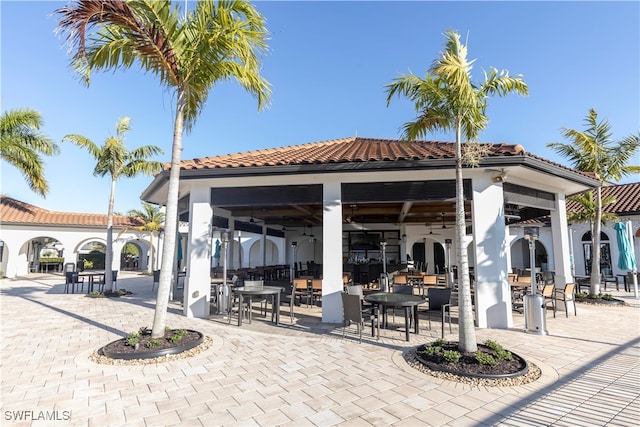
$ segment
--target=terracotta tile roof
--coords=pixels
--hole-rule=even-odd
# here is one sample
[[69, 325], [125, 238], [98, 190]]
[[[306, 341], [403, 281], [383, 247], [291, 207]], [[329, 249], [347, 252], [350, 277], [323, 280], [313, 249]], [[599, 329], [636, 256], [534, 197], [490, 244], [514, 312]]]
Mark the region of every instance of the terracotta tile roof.
[[[97, 214], [50, 211], [0, 194], [0, 222], [7, 224], [23, 224], [85, 226], [107, 227], [107, 214]], [[126, 216], [118, 215], [114, 215], [113, 222], [114, 227], [138, 226], [142, 224], [138, 219]]]
[[[636, 183], [613, 185], [602, 187], [602, 197], [614, 196], [616, 200], [615, 203], [603, 206], [604, 211], [614, 213], [618, 215], [633, 214], [640, 214], [640, 182]], [[576, 202], [571, 200], [567, 200], [567, 211], [579, 211], [582, 207]]]
[[[317, 142], [299, 145], [216, 156], [182, 161], [181, 170], [196, 170], [220, 168], [231, 168], [339, 163], [379, 161], [416, 160], [454, 158], [454, 143], [448, 142], [426, 141], [414, 141], [410, 143], [399, 140], [381, 139], [357, 137], [351, 137], [340, 139]], [[524, 147], [518, 144], [484, 144], [490, 146], [489, 156], [513, 156], [526, 154]], [[165, 169], [170, 167], [166, 164]]]

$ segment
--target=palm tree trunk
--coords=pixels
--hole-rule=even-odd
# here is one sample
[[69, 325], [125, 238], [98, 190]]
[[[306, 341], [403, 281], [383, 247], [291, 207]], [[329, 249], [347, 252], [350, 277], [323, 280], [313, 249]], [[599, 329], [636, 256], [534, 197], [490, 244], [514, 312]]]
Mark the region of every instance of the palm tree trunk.
[[109, 288], [111, 292], [115, 292], [115, 284], [112, 279], [113, 251], [113, 221], [114, 209], [115, 189], [116, 181], [112, 177], [108, 210], [107, 227], [105, 263], [105, 289]]
[[591, 295], [596, 295], [600, 294], [600, 285], [601, 277], [600, 260], [601, 256], [600, 241], [602, 210], [602, 203], [601, 186], [596, 189], [596, 208], [594, 224], [592, 236], [592, 259], [590, 283], [590, 291]]
[[455, 157], [456, 193], [456, 244], [458, 267], [459, 317], [459, 350], [465, 352], [473, 352], [477, 351], [477, 343], [475, 333], [471, 297], [471, 291], [466, 243], [466, 230], [464, 200], [464, 192], [462, 168], [461, 121], [459, 118], [456, 129]]
[[177, 103], [172, 150], [170, 175], [169, 179], [165, 221], [165, 237], [163, 247], [162, 265], [160, 269], [160, 275], [154, 319], [152, 330], [152, 338], [160, 338], [164, 336], [165, 325], [172, 278], [173, 262], [175, 255], [178, 220], [177, 215], [179, 191], [180, 165], [185, 108], [185, 96], [184, 91], [180, 89], [177, 94]]

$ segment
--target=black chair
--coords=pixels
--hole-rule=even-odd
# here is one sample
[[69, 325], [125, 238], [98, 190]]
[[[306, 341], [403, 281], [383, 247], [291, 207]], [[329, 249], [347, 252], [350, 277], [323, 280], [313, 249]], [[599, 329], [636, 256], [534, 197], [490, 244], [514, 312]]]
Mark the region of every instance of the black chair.
[[83, 291], [84, 282], [84, 278], [79, 276], [78, 272], [69, 271], [65, 273], [65, 293], [69, 293], [69, 286], [71, 286], [71, 293], [75, 293], [75, 289], [78, 284], [81, 288], [81, 291]]
[[364, 328], [364, 322], [370, 320], [372, 327], [372, 336], [376, 336], [374, 327], [377, 328], [377, 339], [379, 339], [379, 317], [376, 309], [363, 309], [361, 303], [360, 296], [355, 294], [341, 293], [343, 306], [343, 340], [346, 333], [346, 329], [352, 322], [357, 324], [359, 335], [359, 342], [362, 343], [362, 332]]
[[154, 270], [153, 273], [153, 278], [152, 291], [154, 290], [155, 286], [159, 284], [160, 274], [160, 270]]
[[228, 302], [227, 306], [228, 312], [228, 323], [231, 324], [231, 318], [235, 309], [238, 316], [244, 315], [247, 320], [251, 323], [250, 305], [246, 302], [240, 303], [241, 299], [241, 296], [233, 292], [233, 287], [229, 285], [228, 294]]
[[[266, 318], [267, 306], [267, 298], [264, 296], [259, 296], [257, 297], [253, 297], [249, 299], [250, 305], [250, 310], [252, 310], [252, 306], [253, 302], [260, 302], [260, 313]], [[245, 280], [242, 284], [246, 287], [256, 287], [261, 288], [265, 285], [263, 280]]]
[[[402, 294], [407, 295], [413, 295], [413, 285], [397, 284], [397, 283], [393, 285], [392, 289], [392, 293]], [[391, 308], [392, 312], [393, 320], [392, 320], [395, 324], [395, 308]], [[410, 322], [412, 322], [412, 319], [410, 319]], [[400, 309], [403, 310], [405, 309]]]
[[[94, 276], [93, 280], [93, 284], [94, 288], [97, 284], [97, 290], [101, 292], [105, 292], [105, 282], [106, 282], [104, 273], [100, 275], [98, 275]], [[95, 288], [91, 290], [95, 290]]]
[[607, 277], [603, 272], [601, 275], [601, 280], [604, 285], [604, 289], [606, 293], [607, 285], [608, 284], [615, 284], [617, 290], [619, 291], [619, 281], [617, 276], [613, 276]]
[[292, 283], [288, 283], [282, 287], [280, 298], [280, 305], [288, 305], [290, 309], [290, 314], [291, 324], [294, 320], [294, 310], [293, 310], [295, 303], [295, 288]]
[[431, 317], [436, 314], [442, 323], [442, 338], [444, 338], [444, 325], [446, 316], [446, 312], [451, 306], [451, 298], [452, 288], [428, 288], [428, 310], [425, 312], [429, 321], [429, 328], [431, 331]]

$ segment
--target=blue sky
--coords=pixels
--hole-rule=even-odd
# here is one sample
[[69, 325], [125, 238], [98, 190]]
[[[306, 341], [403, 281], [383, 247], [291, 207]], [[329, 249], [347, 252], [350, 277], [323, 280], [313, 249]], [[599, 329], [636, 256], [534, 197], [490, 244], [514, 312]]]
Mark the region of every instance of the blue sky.
[[[489, 128], [479, 137], [482, 142], [520, 143], [528, 151], [553, 161], [567, 163], [545, 146], [550, 142], [566, 142], [559, 131], [562, 126], [581, 130], [590, 107], [611, 122], [615, 140], [640, 130], [640, 2], [284, 2], [260, 1], [256, 6], [267, 19], [270, 51], [263, 60], [263, 75], [272, 83], [271, 107], [259, 112], [255, 100], [232, 82], [215, 87], [193, 131], [185, 136], [182, 160], [354, 136], [398, 138], [401, 125], [415, 117], [412, 104], [397, 98], [387, 108], [384, 86], [400, 74], [410, 71], [422, 77], [443, 46], [445, 29], [460, 31], [469, 46], [469, 58], [477, 58], [473, 73], [475, 81], [482, 79], [482, 70], [492, 66], [525, 76], [531, 94], [527, 97], [511, 96], [489, 100]], [[154, 144], [166, 151], [158, 160], [169, 161], [172, 139], [174, 100], [153, 75], [145, 75], [135, 67], [126, 72], [94, 74], [89, 88], [82, 85], [70, 68], [66, 49], [54, 32], [57, 22], [49, 13], [65, 4], [61, 2], [15, 2], [1, 1], [1, 91], [2, 111], [26, 106], [40, 111], [46, 124], [42, 131], [58, 142], [68, 133], [82, 134], [101, 145], [106, 137], [113, 134], [118, 117], [131, 116], [132, 126], [125, 144], [130, 148]], [[21, 175], [11, 166], [1, 162], [1, 193], [50, 210], [107, 213], [110, 179], [92, 176], [94, 161], [88, 153], [68, 143], [60, 144], [61, 155], [47, 158], [45, 174], [52, 188], [46, 199], [30, 191]], [[150, 176], [117, 181], [115, 209], [120, 212], [141, 208], [140, 194], [151, 182]], [[430, 139], [452, 141], [454, 135], [434, 135]], [[622, 182], [638, 181], [637, 175]]]

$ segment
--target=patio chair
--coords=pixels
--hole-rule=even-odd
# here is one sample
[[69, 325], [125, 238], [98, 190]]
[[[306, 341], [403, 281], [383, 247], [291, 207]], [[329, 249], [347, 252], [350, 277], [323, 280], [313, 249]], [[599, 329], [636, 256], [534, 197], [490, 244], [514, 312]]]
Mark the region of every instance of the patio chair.
[[295, 302], [295, 288], [292, 283], [288, 283], [282, 287], [280, 298], [280, 304], [288, 305], [290, 309], [290, 314], [291, 324], [294, 320], [294, 310], [293, 310]]
[[[413, 295], [413, 285], [394, 284], [392, 288], [392, 293], [402, 294], [407, 295]], [[395, 324], [395, 312], [396, 308], [394, 307], [390, 307], [390, 310], [392, 310], [393, 321]], [[410, 322], [412, 322], [412, 319], [410, 319]], [[410, 314], [412, 313], [411, 311]]]
[[613, 276], [607, 277], [603, 272], [601, 275], [601, 280], [604, 286], [605, 293], [607, 288], [607, 284], [615, 284], [617, 290], [619, 291], [619, 281], [617, 276]]
[[228, 302], [227, 306], [228, 312], [228, 324], [231, 324], [231, 319], [235, 309], [236, 314], [239, 316], [244, 315], [250, 324], [251, 322], [250, 305], [246, 302], [240, 303], [241, 299], [241, 296], [233, 292], [233, 287], [229, 285], [228, 296]]
[[153, 276], [152, 291], [154, 290], [155, 286], [159, 284], [160, 272], [160, 270], [154, 270], [153, 272]]
[[[568, 317], [568, 302], [572, 302], [574, 310], [574, 315], [578, 316], [577, 315], [575, 300], [575, 283], [567, 283], [563, 289], [556, 289], [555, 294], [556, 306], [558, 301], [563, 301], [564, 304], [566, 317]], [[555, 318], [555, 312], [554, 315]]]
[[554, 317], [556, 317], [556, 310], [555, 285], [553, 284], [546, 284], [548, 285], [544, 285], [541, 295], [544, 299], [545, 310], [546, 310], [548, 302], [551, 302], [553, 310]]
[[[252, 306], [253, 302], [260, 302], [260, 314], [266, 317], [267, 309], [267, 298], [263, 296], [258, 296], [260, 297], [255, 297], [250, 299], [250, 310], [252, 310]], [[261, 288], [265, 285], [263, 280], [244, 280], [244, 287], [257, 287]]]
[[75, 293], [75, 289], [78, 284], [81, 288], [81, 291], [83, 291], [84, 282], [84, 278], [79, 276], [78, 272], [69, 271], [65, 273], [65, 293], [68, 293], [69, 289], [69, 286], [71, 286], [71, 293]]
[[543, 283], [546, 285], [553, 284], [555, 283], [555, 273], [551, 271], [544, 271], [542, 274]]
[[[431, 317], [436, 314], [442, 323], [442, 338], [444, 338], [444, 326], [446, 318], [445, 313], [451, 306], [451, 298], [452, 288], [430, 288], [428, 291], [428, 310], [424, 311], [428, 318], [429, 322], [429, 328], [431, 331]], [[451, 329], [451, 323], [450, 325], [450, 331]]]
[[309, 283], [308, 284], [309, 279], [303, 278], [297, 278], [293, 280], [294, 291], [294, 295], [298, 300], [300, 305], [302, 305], [302, 300], [304, 297], [307, 301], [307, 308], [311, 303], [312, 299], [312, 295], [311, 295]]
[[[359, 342], [362, 343], [362, 335], [364, 327], [364, 322], [370, 320], [372, 327], [372, 336], [376, 336], [379, 341], [379, 317], [376, 309], [363, 309], [361, 305], [360, 295], [355, 294], [341, 293], [343, 308], [343, 340], [346, 333], [346, 329], [352, 322], [356, 323], [359, 335]], [[375, 330], [374, 328], [377, 328], [377, 335]]]
[[323, 280], [321, 279], [311, 279], [311, 287], [310, 289], [312, 301], [312, 305], [316, 304], [318, 301], [322, 302], [322, 284]]

